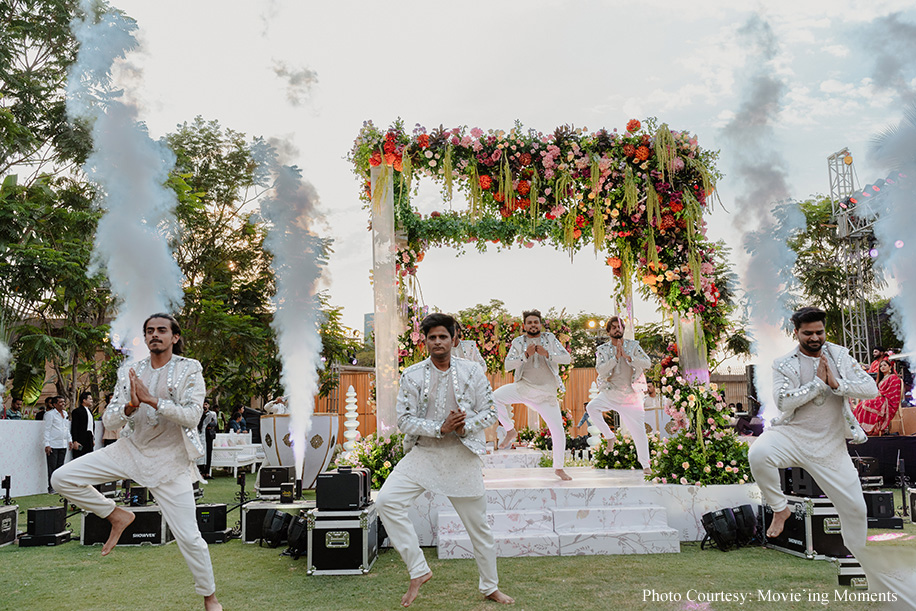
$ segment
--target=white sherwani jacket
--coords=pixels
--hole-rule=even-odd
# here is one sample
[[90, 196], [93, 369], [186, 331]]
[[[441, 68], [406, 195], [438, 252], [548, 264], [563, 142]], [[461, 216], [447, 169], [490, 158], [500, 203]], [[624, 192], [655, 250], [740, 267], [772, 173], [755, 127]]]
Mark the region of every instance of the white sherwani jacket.
[[[174, 355], [166, 366], [165, 364], [169, 397], [159, 399], [156, 417], [166, 418], [180, 425], [182, 429], [185, 449], [190, 461], [196, 461], [205, 451], [197, 429], [202, 413], [202, 408], [206, 393], [201, 364], [196, 360]], [[103, 416], [103, 422], [106, 429], [116, 429], [126, 424], [120, 435], [122, 438], [131, 436], [138, 412], [126, 417], [124, 411], [130, 400], [130, 390], [129, 371], [132, 366], [141, 377], [150, 366], [149, 356], [136, 363], [126, 363], [119, 368], [117, 382], [112, 399]]]
[[[863, 400], [875, 397], [878, 393], [876, 383], [859, 365], [850, 355], [846, 348], [832, 343], [826, 342], [821, 350], [832, 363], [839, 375], [837, 389], [833, 390], [823, 381], [816, 377], [809, 383], [802, 385], [800, 376], [799, 347], [774, 362], [774, 395], [780, 415], [771, 422], [773, 426], [790, 423], [793, 419], [795, 410], [812, 401], [821, 400], [831, 394], [847, 398]], [[867, 437], [854, 416], [848, 400], [843, 400], [843, 415], [848, 428], [844, 436], [856, 443], [863, 443]]]
[[559, 391], [564, 392], [565, 388], [558, 370], [560, 364], [569, 364], [571, 360], [571, 355], [555, 336], [548, 332], [542, 332], [538, 338], [531, 339], [524, 335], [517, 337], [513, 340], [505, 360], [505, 371], [513, 371], [515, 382], [520, 381], [519, 372], [521, 367], [528, 359], [525, 354], [526, 348], [526, 342], [538, 342], [549, 354], [548, 364]]
[[[467, 360], [452, 358], [449, 372], [458, 408], [467, 414], [465, 422], [465, 435], [459, 439], [467, 448], [478, 455], [486, 454], [485, 429], [497, 421], [497, 413], [493, 403], [492, 390], [486, 377], [477, 364]], [[429, 392], [432, 361], [428, 358], [408, 368], [401, 375], [396, 407], [399, 430], [405, 434], [404, 447], [407, 452], [416, 444], [418, 436], [441, 438], [440, 428], [444, 421], [426, 418], [430, 402]]]
[[[598, 385], [600, 390], [611, 390], [610, 378], [618, 363], [616, 347], [609, 341], [598, 347], [596, 354], [596, 367], [598, 378]], [[630, 381], [630, 390], [640, 377], [651, 365], [651, 360], [637, 341], [623, 338], [623, 353], [633, 359], [628, 363], [633, 370], [632, 377]]]

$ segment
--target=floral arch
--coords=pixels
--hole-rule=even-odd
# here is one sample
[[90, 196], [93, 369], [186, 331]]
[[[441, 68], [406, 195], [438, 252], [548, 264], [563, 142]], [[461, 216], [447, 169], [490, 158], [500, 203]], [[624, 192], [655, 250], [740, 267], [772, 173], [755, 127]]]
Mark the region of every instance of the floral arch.
[[[362, 183], [361, 197], [371, 209], [374, 253], [373, 281], [376, 300], [376, 354], [379, 432], [393, 427], [397, 364], [396, 345], [403, 303], [425, 252], [433, 246], [474, 247], [483, 252], [489, 244], [507, 247], [545, 242], [572, 254], [588, 246], [606, 254], [606, 262], [618, 280], [614, 289], [620, 303], [631, 305], [634, 288], [678, 318], [682, 354], [693, 345], [697, 369], [705, 369], [706, 344], [716, 342], [724, 331], [731, 301], [722, 246], [706, 239], [703, 214], [712, 204], [718, 172], [715, 167], [718, 153], [701, 148], [691, 133], [673, 130], [651, 118], [645, 121], [630, 120], [623, 131], [601, 129], [594, 132], [562, 126], [547, 135], [517, 124], [507, 131], [460, 127], [429, 130], [418, 125], [408, 134], [400, 120], [384, 131], [369, 122], [364, 123], [348, 157]], [[456, 189], [467, 196], [467, 209], [420, 215], [411, 205], [411, 195], [419, 177], [429, 177], [441, 183], [444, 200], [450, 201]]]

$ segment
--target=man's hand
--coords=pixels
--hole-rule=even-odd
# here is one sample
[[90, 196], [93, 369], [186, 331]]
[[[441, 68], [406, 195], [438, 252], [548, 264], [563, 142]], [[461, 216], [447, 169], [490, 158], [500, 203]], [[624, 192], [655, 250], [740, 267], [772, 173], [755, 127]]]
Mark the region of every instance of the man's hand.
[[130, 375], [132, 402], [135, 395], [137, 399], [137, 406], [141, 403], [145, 403], [156, 409], [158, 408], [158, 398], [152, 395], [144, 382], [140, 378], [132, 368], [130, 371]]
[[839, 385], [834, 376], [832, 371], [829, 366], [825, 355], [823, 353], [820, 358], [820, 362], [818, 368], [819, 372], [822, 366], [825, 371], [825, 376], [824, 381], [830, 388], [835, 390]]
[[44, 450], [45, 450], [46, 455], [50, 455], [52, 451], [52, 448], [49, 446], [45, 446]]
[[464, 433], [464, 427], [466, 416], [464, 412], [451, 411], [444, 421], [440, 428], [440, 432], [443, 434], [449, 433], [454, 431], [461, 435]]
[[540, 347], [535, 344], [529, 344], [524, 354], [525, 354], [526, 358], [530, 358], [535, 354], [537, 353], [537, 348], [539, 348]]
[[78, 450], [82, 447], [80, 443], [74, 441], [69, 443], [69, 449], [74, 450]]
[[539, 354], [545, 358], [549, 358], [549, 353], [546, 349], [539, 345], [535, 345], [535, 351], [538, 355]]
[[628, 362], [632, 360], [631, 357], [627, 356], [624, 351], [624, 346], [622, 338], [615, 338], [611, 340], [616, 349], [616, 356], [617, 360], [627, 360]]

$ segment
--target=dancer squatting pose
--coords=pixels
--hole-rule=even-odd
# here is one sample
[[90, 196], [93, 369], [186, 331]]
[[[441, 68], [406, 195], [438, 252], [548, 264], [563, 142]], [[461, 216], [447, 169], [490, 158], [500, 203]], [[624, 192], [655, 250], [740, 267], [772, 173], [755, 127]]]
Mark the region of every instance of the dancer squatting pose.
[[68, 463], [54, 473], [52, 483], [56, 490], [79, 507], [109, 521], [112, 525], [110, 537], [102, 548], [102, 555], [108, 555], [116, 545], [124, 529], [132, 523], [135, 516], [98, 492], [93, 485], [129, 478], [152, 492], [194, 578], [197, 593], [203, 596], [207, 611], [222, 609], [215, 595], [215, 583], [208, 546], [199, 533], [192, 482], [202, 480], [195, 460], [205, 453], [197, 429], [206, 392], [199, 361], [180, 356], [182, 345], [180, 326], [169, 314], [154, 314], [143, 323], [144, 339], [151, 355], [137, 363], [121, 365], [113, 398], [103, 416], [104, 427], [111, 429], [126, 425], [117, 442]]

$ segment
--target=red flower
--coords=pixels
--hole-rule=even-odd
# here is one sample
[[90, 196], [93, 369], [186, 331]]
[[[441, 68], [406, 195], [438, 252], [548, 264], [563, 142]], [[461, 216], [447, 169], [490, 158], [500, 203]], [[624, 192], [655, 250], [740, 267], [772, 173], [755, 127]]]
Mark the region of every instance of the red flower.
[[530, 190], [530, 183], [525, 180], [519, 180], [516, 191], [521, 195], [524, 196], [529, 194]]
[[649, 149], [645, 146], [641, 146], [636, 149], [636, 156], [639, 160], [644, 161], [648, 159], [650, 155]]
[[492, 184], [492, 178], [487, 175], [481, 175], [479, 178], [480, 189], [485, 190], [489, 190]]
[[622, 268], [618, 267], [612, 269], [614, 277], [622, 277]]
[[670, 229], [674, 227], [676, 223], [673, 215], [669, 214], [664, 214], [661, 219], [660, 228], [663, 229]]
[[614, 269], [619, 269], [622, 265], [622, 260], [617, 257], [608, 257], [606, 261], [607, 265], [611, 266]]
[[579, 239], [581, 235], [581, 230], [577, 228], [577, 229], [574, 230], [573, 235], [575, 239]]
[[532, 156], [528, 153], [522, 153], [520, 157], [520, 163], [524, 166], [530, 165], [532, 161]]
[[510, 211], [506, 206], [501, 206], [499, 209], [500, 213], [504, 218], [508, 218], [512, 213], [511, 209]]
[[586, 220], [584, 216], [582, 215], [577, 215], [576, 220], [576, 226], [580, 228], [585, 226], [584, 225], [586, 224]]
[[418, 136], [417, 142], [420, 148], [425, 148], [429, 146], [430, 138], [428, 134], [422, 134]]
[[394, 141], [388, 140], [383, 144], [383, 149], [385, 153], [391, 153], [395, 151], [396, 145]]
[[636, 147], [631, 144], [625, 144], [622, 149], [625, 157], [629, 158], [635, 156], [636, 152]]
[[495, 201], [502, 203], [506, 198], [502, 192], [498, 192], [494, 194], [494, 197]]
[[370, 166], [379, 166], [381, 163], [381, 152], [377, 150], [374, 150], [370, 157]]
[[435, 218], [441, 216], [441, 213], [437, 211], [433, 211], [430, 215], [431, 218]]
[[631, 119], [627, 124], [627, 132], [633, 133], [639, 130], [641, 126], [641, 122], [635, 119]]
[[683, 204], [679, 201], [675, 200], [670, 202], [670, 209], [674, 212], [676, 213], [682, 211], [684, 208]]
[[529, 206], [529, 201], [525, 199], [521, 198], [516, 198], [514, 204], [514, 208], [517, 210], [521, 209], [522, 210], [526, 210]]
[[399, 172], [402, 171], [402, 158], [400, 155], [394, 154], [396, 155], [392, 165], [393, 165], [394, 169]]
[[389, 152], [384, 155], [386, 165], [393, 165], [396, 159], [397, 159], [397, 155], [393, 152]]

